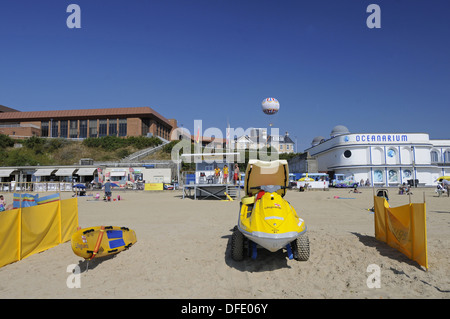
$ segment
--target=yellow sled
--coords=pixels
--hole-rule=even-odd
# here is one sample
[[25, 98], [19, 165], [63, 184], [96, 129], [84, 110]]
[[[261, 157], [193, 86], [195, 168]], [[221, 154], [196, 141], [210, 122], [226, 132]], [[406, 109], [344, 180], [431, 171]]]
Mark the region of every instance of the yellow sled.
[[89, 260], [95, 258], [102, 257], [118, 253], [132, 246], [137, 241], [135, 232], [125, 227], [109, 226], [97, 226], [79, 230], [72, 235], [71, 242], [72, 250], [76, 255]]
[[243, 260], [246, 247], [251, 258], [256, 258], [256, 249], [258, 245], [272, 252], [285, 248], [289, 258], [304, 261], [309, 259], [309, 240], [306, 233], [306, 224], [297, 214], [294, 208], [284, 198], [289, 181], [289, 174], [287, 161], [281, 160], [268, 162], [256, 160], [250, 160], [246, 169], [244, 190], [247, 195], [241, 199], [238, 225], [234, 228], [231, 243], [231, 257], [237, 261]]

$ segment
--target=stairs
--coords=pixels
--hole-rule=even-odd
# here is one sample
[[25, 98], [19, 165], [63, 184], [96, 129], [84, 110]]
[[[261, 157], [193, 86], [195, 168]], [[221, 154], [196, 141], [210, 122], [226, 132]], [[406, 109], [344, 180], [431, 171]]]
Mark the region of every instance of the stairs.
[[132, 162], [136, 162], [145, 157], [163, 148], [164, 146], [165, 145], [169, 143], [169, 141], [159, 138], [161, 139], [163, 143], [155, 147], [152, 147], [140, 150], [136, 152], [129, 155], [121, 160], [122, 163]]
[[240, 199], [240, 189], [239, 185], [234, 185], [230, 184], [232, 185], [227, 185], [227, 193], [231, 198], [236, 199]]

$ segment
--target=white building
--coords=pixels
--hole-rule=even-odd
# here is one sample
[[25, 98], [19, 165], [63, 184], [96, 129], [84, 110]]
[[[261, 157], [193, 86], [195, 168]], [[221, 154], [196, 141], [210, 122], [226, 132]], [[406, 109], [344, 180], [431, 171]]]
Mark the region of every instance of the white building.
[[281, 153], [294, 153], [294, 144], [293, 140], [289, 137], [289, 133], [287, 132], [286, 131], [285, 135], [273, 135], [269, 136], [268, 140], [268, 144], [272, 146], [273, 147], [278, 148], [278, 152]]
[[357, 181], [368, 179], [377, 186], [395, 186], [404, 183], [411, 179], [417, 179], [420, 185], [429, 186], [436, 185], [436, 179], [441, 176], [450, 174], [450, 139], [432, 140], [427, 133], [350, 133], [346, 127], [339, 125], [332, 130], [330, 140], [322, 137], [316, 137], [313, 141], [311, 147], [304, 151], [317, 158], [319, 172], [328, 172], [331, 176], [335, 174], [342, 174]]
[[295, 144], [289, 136], [288, 132], [285, 133], [285, 135], [267, 135], [267, 128], [252, 128], [250, 131], [250, 135], [244, 135], [237, 137], [231, 141], [231, 149], [240, 150], [246, 149], [253, 150], [257, 150], [269, 146], [273, 147], [280, 153], [294, 153], [295, 149]]
[[238, 150], [250, 149], [255, 150], [262, 148], [267, 146], [267, 128], [251, 128], [249, 134], [250, 135], [243, 135], [239, 137], [236, 137], [230, 141], [231, 145], [231, 149]]

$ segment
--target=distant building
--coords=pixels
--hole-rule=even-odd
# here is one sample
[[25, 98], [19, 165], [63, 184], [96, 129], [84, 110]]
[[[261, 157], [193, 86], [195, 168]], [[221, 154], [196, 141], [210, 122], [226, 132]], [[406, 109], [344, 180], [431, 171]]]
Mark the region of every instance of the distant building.
[[0, 133], [19, 138], [24, 138], [35, 136], [62, 138], [83, 139], [89, 137], [116, 136], [122, 137], [131, 136], [156, 136], [170, 141], [171, 131], [177, 127], [177, 121], [174, 119], [167, 119], [151, 108], [149, 107], [135, 107], [92, 109], [41, 111], [22, 112], [2, 106], [0, 108]]
[[328, 172], [331, 178], [337, 173], [357, 182], [369, 180], [371, 184], [378, 186], [396, 186], [416, 179], [419, 184], [427, 186], [436, 185], [436, 179], [441, 176], [450, 174], [450, 139], [430, 139], [428, 133], [350, 133], [345, 126], [339, 125], [334, 127], [328, 140], [320, 136], [313, 139], [310, 147], [304, 151], [316, 158], [319, 172]]
[[[32, 124], [8, 123], [0, 123], [0, 134], [8, 135], [13, 138], [18, 139], [27, 138], [33, 136], [40, 136], [40, 127]], [[20, 112], [20, 111], [1, 105], [0, 106], [0, 114], [8, 112]]]
[[319, 173], [318, 167], [317, 158], [313, 157], [307, 152], [303, 153], [301, 153], [292, 158], [288, 160], [289, 167], [289, 171], [292, 173]]
[[294, 148], [295, 144], [289, 136], [290, 135], [287, 131], [283, 137], [283, 135], [279, 135], [277, 136], [273, 135], [269, 136], [268, 141], [268, 145], [275, 146], [278, 144], [278, 149], [279, 153], [293, 153], [295, 152]]
[[245, 135], [238, 137], [231, 141], [231, 145], [232, 149], [258, 149], [269, 146], [276, 147], [279, 153], [292, 153], [296, 152], [294, 148], [295, 144], [289, 136], [288, 132], [281, 136], [277, 135], [267, 135], [267, 129], [263, 128], [255, 128], [250, 130], [250, 135]]
[[267, 146], [267, 128], [251, 128], [248, 135], [243, 135], [239, 137], [236, 137], [230, 141], [232, 149], [240, 150], [249, 149], [255, 150]]
[[245, 149], [256, 148], [254, 141], [247, 135], [244, 135], [240, 137], [235, 139], [232, 143], [232, 149], [242, 150]]

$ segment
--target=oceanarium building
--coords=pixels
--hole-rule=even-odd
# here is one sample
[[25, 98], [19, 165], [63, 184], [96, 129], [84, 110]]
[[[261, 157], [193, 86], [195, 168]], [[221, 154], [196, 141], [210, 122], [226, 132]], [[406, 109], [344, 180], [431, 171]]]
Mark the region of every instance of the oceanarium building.
[[328, 172], [331, 178], [336, 174], [343, 174], [348, 179], [352, 179], [358, 182], [369, 180], [371, 185], [380, 186], [395, 186], [406, 183], [410, 180], [417, 180], [418, 186], [432, 186], [437, 184], [437, 178], [446, 175], [450, 175], [450, 139], [430, 139], [428, 133], [350, 133], [345, 126], [339, 125], [334, 127], [328, 140], [320, 136], [313, 139], [312, 146], [304, 151], [317, 159], [319, 172]]

